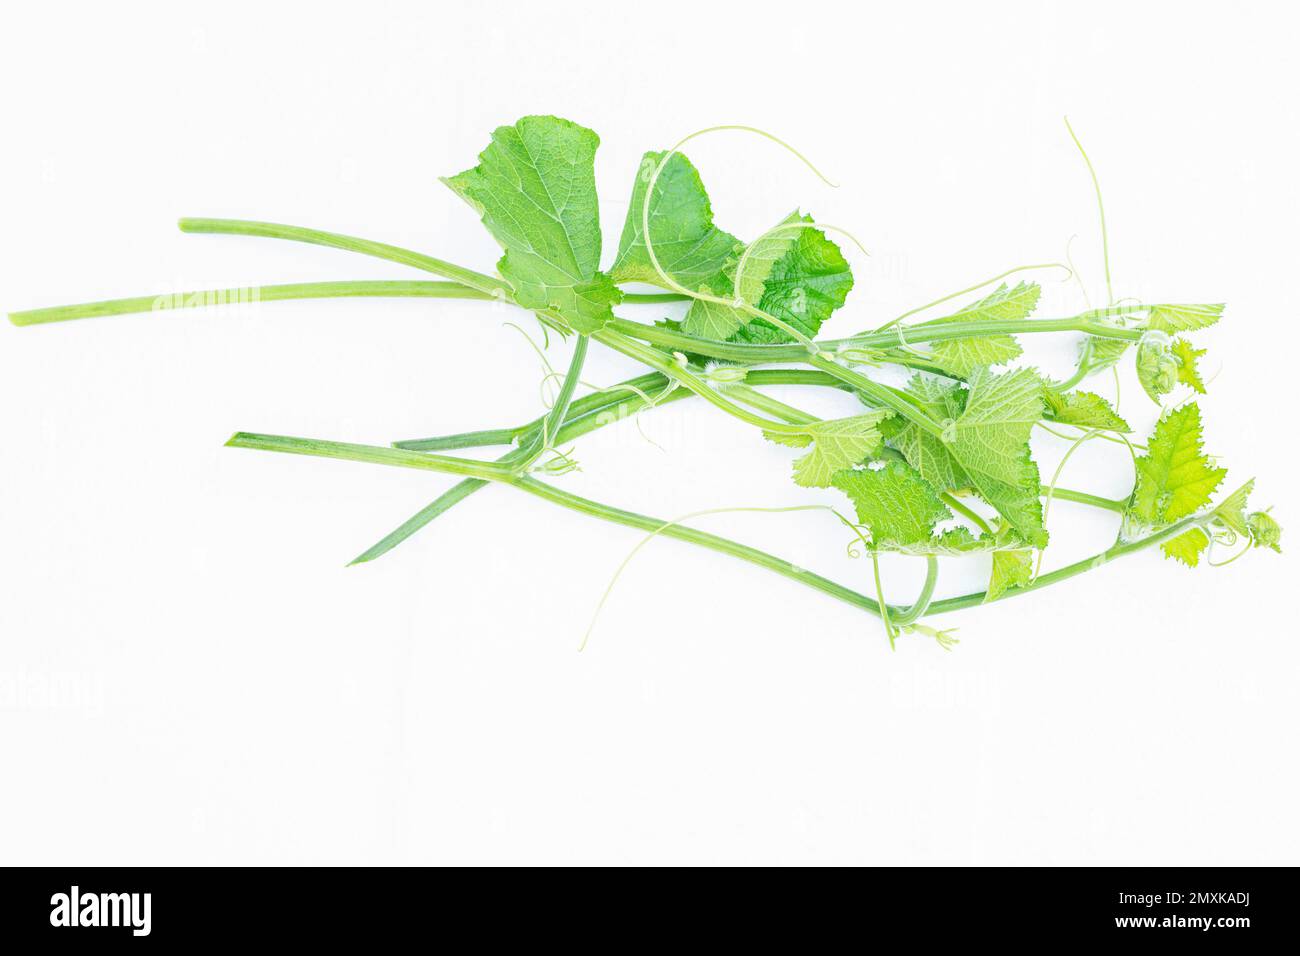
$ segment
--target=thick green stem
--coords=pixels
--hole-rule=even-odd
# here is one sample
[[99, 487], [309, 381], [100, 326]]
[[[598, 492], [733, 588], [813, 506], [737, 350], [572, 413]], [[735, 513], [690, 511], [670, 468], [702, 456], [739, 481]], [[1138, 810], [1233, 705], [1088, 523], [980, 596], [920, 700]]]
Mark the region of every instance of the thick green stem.
[[[764, 412], [790, 424], [799, 424], [806, 425], [817, 421], [817, 417], [803, 411], [762, 393], [746, 384], [736, 383], [726, 387], [727, 394], [757, 410]], [[746, 381], [750, 380], [748, 375]]]
[[511, 470], [498, 464], [383, 447], [340, 442], [253, 433], [238, 432], [227, 442], [228, 446], [413, 468], [488, 480], [502, 480], [512, 476]]
[[[277, 436], [237, 433], [227, 445], [449, 473], [499, 482], [515, 487], [575, 511], [696, 544], [762, 566], [879, 616], [881, 606], [870, 598], [766, 552], [717, 536], [599, 503], [574, 495], [527, 476], [513, 475], [508, 466], [498, 463], [482, 463], [389, 448]], [[1213, 511], [1191, 516], [1139, 540], [1117, 544], [1106, 551], [1036, 578], [1030, 585], [1006, 591], [995, 600], [1004, 600], [1068, 579], [1116, 559], [1172, 539], [1192, 527], [1204, 523]], [[931, 602], [927, 613], [941, 613], [985, 603], [985, 591]], [[906, 609], [890, 609], [891, 613], [906, 613]]]
[[808, 363], [855, 388], [875, 404], [890, 409], [935, 437], [941, 437], [944, 431], [941, 425], [897, 391], [874, 381], [858, 372], [828, 359], [821, 355], [808, 357]]
[[[1176, 537], [1193, 527], [1203, 524], [1214, 512], [1208, 511], [1190, 516], [1162, 530], [1130, 542], [1121, 542], [1102, 552], [1051, 572], [1037, 576], [1030, 584], [1008, 590], [993, 600], [1001, 600], [1029, 593], [1100, 567], [1118, 558], [1133, 554]], [[979, 605], [985, 603], [986, 592], [980, 591], [932, 602], [928, 613], [935, 614], [949, 612]]]
[[[14, 312], [9, 314], [10, 321], [19, 327], [89, 318], [223, 306], [246, 306], [261, 302], [353, 297], [435, 298], [477, 300], [495, 300], [497, 296], [457, 282], [418, 280], [355, 280], [281, 284], [265, 286], [165, 293]], [[675, 295], [641, 294], [626, 294], [623, 301], [631, 303], [673, 301], [683, 298]]]
[[579, 335], [571, 359], [569, 367], [550, 412], [544, 417], [541, 428], [529, 442], [514, 470], [518, 474], [524, 473], [555, 441], [568, 412], [575, 391], [580, 380], [588, 349], [589, 339], [587, 335]]
[[934, 556], [926, 556], [926, 576], [921, 590], [913, 605], [892, 619], [894, 624], [901, 627], [911, 624], [923, 617], [932, 601], [938, 578], [938, 559]]
[[1058, 487], [1051, 492], [1053, 498], [1087, 505], [1115, 512], [1122, 513], [1128, 509], [1128, 500], [1113, 499]]
[[[491, 483], [487, 480], [475, 478], [467, 478], [459, 482], [393, 531], [350, 562], [349, 566], [369, 562], [383, 555], [397, 546], [437, 517], [470, 495]], [[500, 463], [508, 463], [511, 459], [511, 454], [500, 459]]]
[[763, 567], [878, 616], [880, 606], [872, 599], [779, 557], [720, 536], [664, 521], [660, 519], [616, 508], [575, 495], [529, 477], [524, 477], [509, 483], [514, 487], [574, 511], [616, 523], [698, 545]]
[[[525, 426], [520, 428], [493, 429], [453, 434], [414, 440], [394, 442], [392, 447], [417, 451], [439, 451], [507, 445], [513, 444], [520, 435], [529, 429]], [[544, 419], [537, 419], [539, 423]]]
[[708, 382], [675, 363], [673, 359], [654, 349], [608, 328], [593, 333], [593, 338], [610, 347], [655, 369], [701, 397], [721, 410], [747, 423], [768, 431], [780, 434], [799, 434], [799, 428], [757, 416], [731, 402], [710, 386]]
[[253, 221], [204, 218], [183, 218], [178, 222], [182, 232], [198, 234], [225, 234], [291, 240], [355, 252], [406, 265], [441, 276], [494, 297], [504, 297], [507, 302], [512, 290], [503, 280], [404, 248], [361, 238], [290, 225]]
[[[651, 326], [616, 317], [607, 327], [624, 335], [665, 348], [745, 364], [806, 362], [810, 353], [803, 345], [761, 345], [721, 342], [700, 338], [660, 326]], [[1078, 332], [1133, 341], [1141, 339], [1142, 330], [1120, 328], [1100, 322], [1077, 317], [1015, 320], [953, 322], [932, 326], [919, 326], [906, 329], [906, 342], [912, 344], [1003, 334]], [[817, 343], [827, 350], [841, 347], [882, 349], [899, 345], [899, 332], [893, 330], [881, 333], [870, 333], [847, 339], [828, 340]]]
[[[523, 436], [540, 428], [546, 416], [542, 416], [527, 424], [505, 429], [496, 429], [427, 438], [395, 441], [393, 447], [424, 451], [511, 444]], [[572, 421], [585, 415], [626, 401], [627, 393], [652, 393], [663, 389], [669, 383], [666, 377], [657, 372], [651, 372], [572, 401], [568, 413], [568, 420]]]
[[88, 318], [230, 305], [247, 307], [258, 302], [349, 297], [414, 297], [485, 300], [494, 298], [487, 293], [454, 282], [381, 280], [377, 281], [340, 281], [285, 284], [256, 287], [195, 291], [118, 299], [9, 313], [9, 319], [14, 325], [25, 326]]

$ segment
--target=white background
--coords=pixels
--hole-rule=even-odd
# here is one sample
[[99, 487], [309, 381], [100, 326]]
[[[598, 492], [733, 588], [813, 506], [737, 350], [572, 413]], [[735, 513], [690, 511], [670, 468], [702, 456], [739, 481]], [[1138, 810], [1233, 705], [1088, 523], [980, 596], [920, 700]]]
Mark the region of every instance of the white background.
[[[961, 627], [954, 653], [912, 636], [891, 653], [874, 619], [779, 577], [669, 540], [645, 547], [616, 586], [586, 653], [574, 651], [611, 573], [641, 536], [496, 487], [475, 496], [380, 562], [347, 570], [344, 563], [447, 486], [438, 475], [222, 448], [234, 429], [370, 442], [518, 423], [540, 412], [538, 358], [508, 320], [535, 331], [526, 314], [483, 303], [359, 300], [265, 304], [253, 313], [126, 317], [0, 332], [0, 862], [55, 864], [231, 863], [527, 863], [1296, 864], [1295, 697], [1300, 668], [1290, 557], [1257, 552], [1227, 568], [1190, 571], [1146, 553], [1046, 591], [935, 622]], [[751, 237], [798, 205], [856, 232], [873, 256], [853, 258], [859, 284], [827, 332], [845, 335], [1019, 263], [1072, 257], [1094, 304], [1105, 299], [1094, 196], [1060, 118], [1068, 113], [1098, 168], [1107, 201], [1116, 296], [1230, 303], [1224, 323], [1200, 337], [1214, 381], [1204, 405], [1209, 449], [1294, 525], [1293, 371], [1300, 317], [1296, 24], [1290, 5], [1154, 4], [257, 4], [10, 4], [0, 25], [0, 310], [193, 288], [335, 278], [421, 278], [395, 265], [289, 242], [180, 235], [178, 215], [261, 218], [375, 237], [490, 270], [499, 252], [472, 214], [435, 179], [471, 166], [493, 127], [535, 111], [567, 116], [595, 128], [608, 262], [640, 154], [712, 123], [754, 123], [793, 141], [844, 185], [833, 192], [765, 141], [721, 134], [693, 148], [723, 227]], [[567, 488], [667, 518], [704, 508], [836, 501], [788, 482], [790, 453], [696, 402], [645, 416], [647, 443], [629, 423], [581, 441]], [[843, 530], [818, 514], [717, 516], [698, 522], [865, 588], [868, 567], [845, 556]], [[1115, 532], [1106, 514], [1058, 503], [1046, 568], [1104, 548]], [[1074, 457], [1062, 483], [1117, 496], [1127, 492], [1123, 449], [1097, 442]], [[1044, 271], [1043, 315], [1083, 308], [1080, 288]], [[597, 347], [585, 378], [608, 384], [635, 370]], [[1156, 410], [1127, 378], [1122, 409], [1145, 435]], [[1074, 343], [1035, 343], [1034, 361], [1060, 375]], [[902, 559], [888, 569], [895, 600], [908, 601], [916, 570]], [[979, 559], [941, 584], [947, 594], [979, 587]], [[1061, 448], [1048, 438], [1037, 451], [1049, 471]]]

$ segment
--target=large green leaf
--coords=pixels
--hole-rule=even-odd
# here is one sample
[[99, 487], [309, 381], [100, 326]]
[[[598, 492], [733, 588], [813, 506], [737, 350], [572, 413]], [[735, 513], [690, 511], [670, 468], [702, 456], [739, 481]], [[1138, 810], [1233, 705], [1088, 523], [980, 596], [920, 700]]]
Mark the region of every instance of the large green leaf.
[[[785, 218], [775, 230], [770, 230], [745, 248], [743, 252], [727, 262], [722, 270], [705, 283], [703, 290], [714, 296], [739, 301], [752, 308], [758, 308], [764, 293], [766, 281], [779, 260], [797, 246], [799, 229], [779, 228], [800, 221], [797, 212]], [[744, 309], [715, 302], [695, 300], [683, 320], [683, 328], [688, 334], [719, 339], [729, 338], [753, 320], [752, 313]], [[740, 274], [740, 288], [735, 285], [738, 270], [742, 259], [745, 267]]]
[[[654, 253], [664, 271], [680, 285], [697, 292], [724, 269], [733, 254], [738, 255], [743, 245], [739, 240], [714, 225], [710, 201], [697, 170], [682, 153], [674, 153], [665, 164], [656, 181], [649, 209], [649, 231]], [[648, 255], [643, 233], [643, 211], [647, 186], [665, 153], [648, 151], [643, 158], [636, 179], [616, 258], [610, 272], [616, 282], [639, 281], [667, 287]]]
[[893, 437], [893, 443], [926, 480], [940, 490], [972, 489], [997, 510], [1026, 545], [1045, 547], [1048, 535], [1043, 525], [1038, 468], [1031, 458], [1028, 441], [1031, 430], [1044, 413], [1041, 379], [1029, 368], [998, 375], [982, 367], [971, 375], [968, 391], [956, 386], [944, 386], [917, 376], [908, 389], [930, 416], [943, 424], [943, 435], [938, 437], [910, 422]]
[[608, 277], [599, 272], [601, 237], [594, 174], [594, 155], [600, 140], [594, 132], [569, 121], [550, 116], [530, 116], [495, 131], [477, 166], [443, 181], [481, 214], [484, 224], [506, 252], [497, 266], [502, 276], [511, 285], [516, 302], [525, 308], [554, 312], [580, 332], [590, 332], [613, 316], [610, 307], [621, 295]]
[[[763, 293], [757, 304], [760, 310], [781, 320], [811, 338], [816, 336], [822, 325], [845, 301], [854, 284], [852, 272], [839, 247], [820, 230], [813, 228], [800, 228], [796, 234], [796, 240], [772, 266], [765, 279]], [[757, 317], [735, 333], [733, 340], [762, 344], [784, 343], [792, 340], [788, 333]], [[802, 222], [812, 222], [811, 216], [803, 216]]]
[[[796, 329], [808, 337], [814, 337], [831, 314], [842, 305], [853, 285], [852, 271], [837, 245], [822, 231], [810, 226], [813, 218], [795, 212], [779, 225], [792, 227], [771, 230], [753, 244], [746, 257], [741, 277], [740, 299]], [[695, 301], [688, 312], [682, 327], [689, 333], [705, 337], [760, 344], [775, 344], [793, 341], [792, 335], [742, 309], [711, 302]], [[707, 284], [704, 291], [730, 299], [736, 295], [734, 283], [739, 256]]]

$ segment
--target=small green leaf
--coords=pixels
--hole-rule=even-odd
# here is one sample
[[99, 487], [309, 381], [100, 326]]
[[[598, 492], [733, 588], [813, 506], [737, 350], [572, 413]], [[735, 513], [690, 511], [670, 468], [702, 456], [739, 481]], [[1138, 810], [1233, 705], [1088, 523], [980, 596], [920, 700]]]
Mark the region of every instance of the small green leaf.
[[878, 425], [889, 412], [878, 411], [847, 418], [812, 422], [797, 434], [765, 432], [765, 436], [770, 440], [793, 447], [814, 447], [794, 462], [794, 479], [797, 484], [807, 487], [830, 487], [835, 473], [861, 463], [880, 450], [882, 439]]
[[1201, 305], [1152, 305], [1148, 313], [1147, 328], [1168, 333], [1174, 333], [1198, 330], [1211, 326], [1219, 320], [1225, 308], [1224, 303]]
[[1123, 356], [1131, 343], [1124, 339], [1099, 336], [1088, 336], [1080, 345], [1080, 363], [1086, 367], [1090, 376], [1115, 365]]
[[1269, 513], [1260, 511], [1250, 514], [1247, 519], [1248, 526], [1254, 547], [1267, 547], [1281, 554], [1280, 542], [1281, 530], [1280, 525]]
[[1144, 390], [1153, 401], [1160, 405], [1163, 396], [1173, 390], [1178, 380], [1179, 364], [1171, 349], [1168, 337], [1160, 333], [1147, 333], [1137, 347], [1136, 371], [1139, 381]]
[[[993, 335], [940, 341], [935, 343], [932, 350], [935, 365], [963, 378], [968, 377], [977, 367], [1000, 365], [1017, 358], [1023, 350], [1011, 335]], [[1018, 320], [1028, 317], [1036, 307], [1041, 293], [1040, 287], [1035, 283], [1020, 282], [1014, 288], [1002, 283], [993, 293], [952, 315], [924, 324], [928, 326], [952, 322]]]
[[1202, 426], [1199, 409], [1194, 402], [1165, 413], [1157, 424], [1147, 447], [1147, 453], [1136, 460], [1137, 479], [1131, 510], [1144, 523], [1155, 526], [1171, 523], [1207, 505], [1226, 474], [1226, 469], [1212, 466], [1202, 450]]
[[1054, 421], [1084, 428], [1094, 428], [1126, 433], [1132, 431], [1126, 421], [1117, 414], [1107, 400], [1094, 393], [1077, 390], [1062, 394], [1046, 387], [1044, 393], [1048, 416]]
[[986, 593], [985, 602], [994, 600], [1010, 589], [1027, 586], [1032, 581], [1033, 561], [1031, 549], [1001, 549], [993, 551], [990, 580]]
[[[744, 245], [737, 239], [714, 225], [710, 200], [697, 170], [683, 154], [674, 152], [657, 178], [649, 210], [650, 237], [654, 253], [664, 271], [683, 287], [697, 291], [721, 272], [732, 257], [739, 254]], [[642, 159], [635, 182], [616, 258], [610, 272], [615, 282], [638, 281], [667, 287], [650, 259], [642, 233], [643, 211], [647, 186], [663, 156], [664, 152], [647, 152]]]
[[1205, 394], [1206, 390], [1204, 383], [1197, 367], [1197, 360], [1206, 354], [1206, 350], [1193, 348], [1190, 342], [1185, 339], [1179, 338], [1173, 342], [1171, 350], [1174, 357], [1178, 364], [1177, 373], [1177, 381], [1190, 386], [1196, 393]]
[[524, 308], [555, 313], [579, 331], [592, 331], [613, 317], [609, 306], [617, 300], [611, 280], [599, 273], [601, 238], [594, 174], [594, 155], [600, 140], [594, 132], [569, 121], [550, 116], [530, 116], [495, 131], [489, 146], [479, 155], [479, 165], [443, 181], [481, 214], [484, 224], [506, 252], [497, 266], [502, 276], [511, 286], [517, 303]]
[[936, 523], [952, 517], [951, 513], [938, 497], [932, 487], [913, 469], [903, 462], [892, 461], [880, 469], [842, 470], [832, 477], [834, 486], [845, 492], [853, 502], [859, 521], [870, 529], [873, 546], [880, 548], [914, 545], [930, 541]]
[[1198, 565], [1201, 555], [1209, 544], [1209, 539], [1200, 528], [1193, 528], [1162, 544], [1161, 547], [1166, 556], [1176, 559], [1189, 567], [1194, 567]]
[[1253, 489], [1254, 478], [1243, 485], [1224, 498], [1215, 510], [1215, 514], [1223, 524], [1238, 534], [1246, 536], [1251, 535], [1246, 511], [1249, 496]]

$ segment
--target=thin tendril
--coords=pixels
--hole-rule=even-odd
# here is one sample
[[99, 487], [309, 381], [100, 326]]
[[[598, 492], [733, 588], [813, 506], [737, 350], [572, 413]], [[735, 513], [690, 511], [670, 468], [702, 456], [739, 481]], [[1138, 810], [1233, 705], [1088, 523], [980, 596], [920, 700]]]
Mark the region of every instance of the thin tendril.
[[[1146, 446], [1131, 442], [1115, 429], [1108, 429], [1096, 428], [1094, 437], [1117, 444], [1125, 444], [1131, 449], [1136, 448], [1146, 451]], [[1062, 440], [1071, 441], [1075, 440], [1079, 435], [1060, 432], [1049, 426], [1045, 422], [1041, 421], [1034, 423], [1042, 430]], [[1069, 425], [1065, 427], [1073, 427], [1085, 431], [1081, 426]]]
[[1066, 252], [1066, 260], [1071, 270], [1073, 276], [1084, 300], [1087, 311], [1091, 312], [1093, 308], [1091, 304], [1091, 300], [1081, 276], [1075, 267], [1073, 262], [1071, 249], [1073, 241], [1078, 238], [1077, 234], [1073, 234], [1067, 241]]
[[[1089, 431], [1077, 438], [1063, 456], [1055, 471], [1044, 496], [1042, 522], [1045, 527], [1057, 484], [1065, 466], [1074, 452], [1086, 442], [1096, 436], [1096, 431]], [[1040, 571], [1043, 558], [1046, 549], [1045, 547], [1038, 550], [1033, 576], [1037, 577]]]
[[1112, 286], [1109, 257], [1108, 238], [1102, 194], [1096, 173], [1087, 153], [1066, 116], [1064, 122], [1071, 137], [1085, 162], [1095, 190], [1098, 207], [1102, 242], [1103, 260], [1107, 290], [1108, 306], [1115, 303]]
[[633, 558], [652, 540], [668, 529], [695, 518], [728, 513], [782, 513], [819, 510], [832, 512], [841, 522], [852, 528], [857, 527], [832, 507], [824, 505], [803, 505], [782, 507], [734, 507], [703, 510], [685, 514], [665, 522], [658, 528], [644, 537], [627, 555], [620, 564], [604, 591], [596, 607], [588, 628], [579, 646], [578, 651], [585, 650], [599, 616], [619, 578]]
[[1227, 559], [1222, 561], [1215, 561], [1213, 558], [1213, 549], [1217, 541], [1214, 537], [1210, 537], [1210, 554], [1207, 558], [1207, 564], [1212, 567], [1224, 567], [1234, 562], [1240, 558], [1251, 549], [1253, 545], [1253, 541], [1249, 536], [1245, 536], [1245, 544], [1238, 552]]
[[552, 407], [554, 399], [547, 396], [546, 385], [555, 378], [563, 379], [564, 375], [556, 371], [544, 352], [524, 329], [514, 322], [505, 322], [505, 326], [512, 328], [525, 338], [540, 360], [546, 372], [539, 386], [542, 404], [548, 409]]

